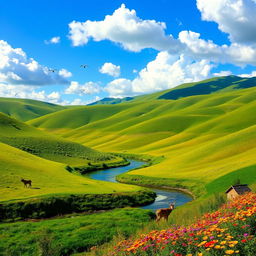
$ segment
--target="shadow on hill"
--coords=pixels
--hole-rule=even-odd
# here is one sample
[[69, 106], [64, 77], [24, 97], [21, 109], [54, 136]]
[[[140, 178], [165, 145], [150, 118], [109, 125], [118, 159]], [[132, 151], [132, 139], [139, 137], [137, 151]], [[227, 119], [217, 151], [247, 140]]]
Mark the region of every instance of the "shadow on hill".
[[256, 86], [256, 77], [253, 77], [248, 79], [235, 76], [228, 76], [226, 77], [221, 77], [212, 81], [197, 83], [189, 87], [181, 88], [174, 89], [160, 96], [159, 99], [171, 99], [175, 100], [182, 97], [185, 97], [197, 95], [205, 95], [218, 91], [222, 90], [228, 87], [232, 88], [233, 89], [243, 89], [252, 87]]

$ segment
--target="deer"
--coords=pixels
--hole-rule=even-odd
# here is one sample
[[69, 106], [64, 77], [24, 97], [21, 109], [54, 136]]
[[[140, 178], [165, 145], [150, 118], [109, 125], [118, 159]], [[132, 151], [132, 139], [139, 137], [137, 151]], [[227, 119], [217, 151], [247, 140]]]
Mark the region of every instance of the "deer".
[[32, 186], [32, 181], [30, 180], [26, 180], [22, 178], [21, 181], [24, 185], [24, 187], [27, 187], [25, 188], [30, 187]]
[[168, 220], [168, 218], [170, 214], [174, 209], [175, 203], [171, 203], [169, 207], [170, 208], [163, 208], [156, 211], [156, 216], [157, 216], [156, 220], [157, 222], [161, 220], [163, 217], [167, 222]]

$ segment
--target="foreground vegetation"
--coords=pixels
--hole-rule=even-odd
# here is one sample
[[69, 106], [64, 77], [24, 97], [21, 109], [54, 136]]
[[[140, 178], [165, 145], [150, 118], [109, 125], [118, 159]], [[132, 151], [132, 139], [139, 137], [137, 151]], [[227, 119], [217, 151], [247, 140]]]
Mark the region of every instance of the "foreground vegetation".
[[4, 224], [0, 224], [0, 256], [26, 256], [37, 255], [48, 256], [69, 255], [72, 253], [85, 251], [96, 245], [100, 245], [110, 241], [115, 236], [119, 235], [127, 238], [140, 228], [146, 225], [155, 215], [150, 211], [146, 210], [127, 208], [129, 209], [117, 209], [112, 211], [89, 215], [71, 215], [64, 218], [35, 221], [20, 222]]
[[138, 239], [125, 240], [117, 244], [115, 248], [107, 255], [135, 255], [140, 256], [153, 255], [170, 256], [168, 255], [183, 256], [201, 256], [239, 255], [254, 256], [256, 253], [256, 249], [255, 245], [256, 241], [255, 231], [256, 219], [256, 193], [249, 193], [238, 198], [234, 201], [223, 205], [219, 210], [212, 213], [208, 213], [198, 220], [189, 226], [184, 226], [174, 225], [167, 229], [158, 231], [156, 230], [149, 233], [141, 235]]
[[5, 202], [0, 205], [0, 214], [1, 218], [0, 221], [10, 221], [22, 219], [37, 218], [46, 218], [70, 213], [91, 212], [102, 210], [106, 210], [131, 206], [133, 207], [138, 206], [143, 206], [154, 202], [156, 196], [154, 192], [145, 189], [143, 190], [134, 192], [101, 194], [96, 193], [94, 194], [86, 194], [56, 195], [52, 196], [48, 195], [44, 197], [35, 198], [24, 200], [19, 200], [12, 202]]

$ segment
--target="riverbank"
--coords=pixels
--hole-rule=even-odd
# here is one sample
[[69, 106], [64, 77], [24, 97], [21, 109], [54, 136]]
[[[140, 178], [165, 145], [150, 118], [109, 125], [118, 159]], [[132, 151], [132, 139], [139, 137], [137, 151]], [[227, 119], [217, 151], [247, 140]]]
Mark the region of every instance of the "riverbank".
[[60, 195], [57, 195], [49, 197], [35, 198], [14, 202], [5, 202], [0, 204], [0, 215], [1, 217], [0, 222], [7, 221], [14, 221], [31, 218], [34, 219], [47, 218], [71, 213], [92, 212], [99, 210], [109, 210], [117, 208], [121, 208], [129, 206], [134, 207], [146, 205], [154, 202], [156, 195], [154, 192], [145, 189], [140, 191], [134, 192], [103, 194]]
[[102, 163], [99, 164], [89, 163], [89, 165], [85, 166], [69, 166], [71, 165], [66, 166], [66, 170], [67, 170], [70, 172], [77, 172], [83, 175], [88, 174], [88, 173], [100, 170], [105, 170], [113, 168], [116, 168], [124, 166], [128, 166], [130, 163], [127, 159], [123, 158], [122, 158], [123, 160], [118, 162]]
[[[142, 165], [136, 168], [130, 170], [125, 173], [116, 176], [116, 180], [121, 183], [127, 184], [131, 184], [141, 186], [148, 188], [168, 190], [171, 190], [181, 192], [186, 194], [190, 196], [195, 200], [201, 193], [201, 191], [195, 191], [194, 193], [187, 188], [178, 181], [173, 179], [157, 178], [153, 178], [147, 177], [140, 175], [129, 175], [129, 172], [139, 169], [145, 168], [162, 162], [165, 158], [162, 154], [162, 156], [155, 156], [135, 154], [117, 153], [113, 153], [117, 156], [129, 159], [146, 162]], [[199, 187], [203, 187], [203, 184], [202, 186]]]
[[121, 183], [127, 184], [131, 184], [140, 186], [148, 188], [159, 189], [167, 190], [172, 191], [177, 191], [188, 195], [195, 200], [196, 198], [195, 194], [194, 194], [189, 190], [183, 186], [176, 183], [176, 186], [169, 185], [165, 185], [169, 183], [173, 185], [173, 180], [166, 179], [162, 178], [150, 178], [143, 176], [137, 175], [121, 174], [116, 177], [117, 181]]

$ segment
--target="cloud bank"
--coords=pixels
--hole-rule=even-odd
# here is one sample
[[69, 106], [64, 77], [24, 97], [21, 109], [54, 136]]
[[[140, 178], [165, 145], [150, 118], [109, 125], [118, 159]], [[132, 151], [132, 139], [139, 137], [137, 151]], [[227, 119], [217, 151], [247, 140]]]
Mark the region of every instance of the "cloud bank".
[[49, 85], [63, 84], [67, 84], [70, 82], [66, 79], [68, 74], [72, 74], [66, 70], [62, 70], [58, 73], [50, 72], [48, 68], [40, 64], [32, 58], [28, 58], [25, 52], [20, 48], [12, 48], [6, 41], [0, 40], [0, 82], [4, 82], [8, 84], [15, 85], [40, 86]]

